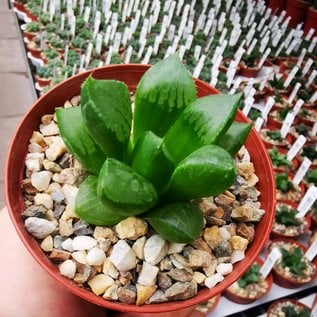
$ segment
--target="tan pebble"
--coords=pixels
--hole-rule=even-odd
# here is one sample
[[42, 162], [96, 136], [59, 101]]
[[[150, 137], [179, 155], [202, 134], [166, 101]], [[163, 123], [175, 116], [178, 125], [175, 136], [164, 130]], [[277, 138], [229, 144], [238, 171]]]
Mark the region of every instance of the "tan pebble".
[[49, 236], [45, 237], [41, 243], [40, 247], [41, 247], [43, 251], [48, 252], [52, 251], [53, 249], [53, 239], [51, 235], [47, 235]]
[[237, 231], [236, 229], [237, 235], [238, 235], [242, 237], [247, 239], [250, 242], [252, 242], [254, 238], [255, 234], [255, 233], [254, 224], [248, 225], [245, 223], [239, 223], [237, 226]]
[[258, 182], [259, 180], [258, 176], [256, 174], [252, 174], [248, 180], [247, 178], [247, 184], [251, 187], [255, 186]]
[[43, 149], [39, 144], [35, 143], [30, 143], [32, 144], [29, 144], [28, 148], [28, 152], [33, 153], [40, 153], [44, 151], [44, 147]]
[[39, 193], [35, 195], [34, 200], [35, 205], [42, 205], [46, 208], [48, 209], [52, 209], [53, 207], [53, 201], [50, 195], [49, 195], [45, 193]]
[[195, 248], [199, 250], [205, 251], [209, 253], [211, 253], [211, 250], [207, 243], [204, 239], [200, 238], [191, 243], [191, 245]]
[[94, 230], [93, 236], [97, 239], [102, 238], [109, 239], [113, 244], [117, 242], [118, 240], [118, 239], [115, 234], [113, 230], [110, 228], [98, 226], [96, 226]]
[[59, 219], [59, 231], [61, 236], [68, 237], [72, 235], [74, 231], [73, 232], [72, 219], [67, 220]]
[[110, 300], [118, 300], [119, 296], [118, 298], [118, 285], [114, 284], [110, 286], [105, 292], [103, 296], [103, 298]]
[[103, 273], [107, 275], [108, 275], [114, 279], [117, 279], [119, 275], [119, 272], [111, 261], [107, 258], [106, 258], [103, 265]]
[[236, 235], [237, 236], [233, 236], [230, 238], [230, 242], [231, 244], [233, 249], [238, 250], [245, 251], [249, 243], [247, 239], [241, 237]]
[[55, 220], [56, 222], [55, 216], [53, 210], [50, 209], [46, 211], [45, 215], [45, 219], [46, 219], [50, 221], [54, 221]]
[[74, 259], [75, 260], [79, 263], [84, 264], [88, 264], [86, 258], [87, 252], [84, 250], [79, 250], [81, 251], [76, 251], [71, 254], [71, 255]]
[[207, 243], [210, 248], [213, 249], [222, 241], [222, 238], [221, 233], [218, 227], [216, 226], [211, 226], [213, 227], [205, 228], [203, 232], [203, 237], [204, 239]]
[[63, 213], [61, 217], [61, 219], [65, 220], [66, 221], [70, 219], [77, 218], [79, 217], [75, 214], [74, 210], [74, 206], [72, 206], [66, 205], [65, 211]]
[[42, 134], [40, 132], [36, 131], [35, 130], [32, 134], [30, 141], [30, 143], [36, 143], [42, 146], [45, 145], [44, 139]]
[[181, 269], [185, 268], [189, 268], [191, 267], [187, 259], [183, 256], [179, 254], [174, 254], [169, 256], [172, 262], [175, 267]]
[[110, 250], [111, 246], [111, 241], [108, 239], [103, 238], [99, 238], [98, 240], [97, 238], [97, 244], [99, 248], [105, 252], [108, 252]]
[[77, 284], [81, 286], [85, 283], [87, 279], [86, 278], [84, 275], [85, 274], [80, 273], [76, 273], [73, 279], [73, 281]]
[[44, 124], [48, 124], [53, 120], [54, 116], [53, 114], [45, 114], [47, 115], [43, 115], [41, 118], [41, 122]]
[[55, 249], [53, 249], [49, 256], [49, 257], [52, 261], [59, 262], [63, 262], [70, 258], [71, 254], [71, 253], [66, 251]]
[[235, 220], [246, 222], [251, 220], [253, 215], [253, 211], [251, 206], [247, 204], [240, 206], [233, 209], [231, 213], [231, 217]]
[[212, 214], [214, 217], [219, 218], [221, 219], [224, 215], [224, 211], [221, 207], [217, 207], [217, 209]]
[[210, 265], [212, 260], [211, 254], [205, 251], [197, 250], [192, 250], [189, 254], [188, 258], [189, 260], [190, 265], [193, 267], [206, 267]]
[[245, 179], [249, 179], [254, 173], [255, 172], [253, 163], [249, 162], [240, 162], [236, 163], [236, 164], [238, 172], [239, 175], [244, 177]]
[[45, 159], [43, 163], [45, 170], [49, 171], [53, 173], [58, 173], [62, 171], [62, 168], [56, 163], [49, 160]]
[[88, 281], [88, 285], [89, 285], [94, 294], [99, 295], [103, 294], [110, 286], [114, 284], [114, 280], [110, 277], [104, 274], [98, 274]]
[[70, 103], [74, 106], [78, 106], [80, 102], [80, 95], [76, 96], [74, 96], [70, 101]]
[[147, 222], [140, 218], [134, 217], [133, 216], [125, 219], [121, 221], [115, 226], [114, 225], [114, 229], [117, 234], [117, 236], [121, 239], [137, 240], [139, 237], [143, 236], [147, 233], [148, 227]]
[[49, 145], [49, 147], [45, 152], [45, 154], [48, 160], [53, 161], [54, 161], [59, 157], [66, 152], [66, 147], [64, 143], [61, 138], [62, 137], [56, 137], [52, 140], [54, 141]]
[[211, 276], [215, 273], [217, 265], [218, 265], [217, 259], [213, 259], [211, 263], [208, 267], [204, 267], [203, 270], [206, 276]]
[[206, 277], [207, 276], [202, 273], [198, 271], [195, 271], [193, 275], [193, 279], [197, 282], [196, 283], [201, 285], [202, 284], [203, 284], [206, 278]]
[[146, 242], [146, 240], [145, 236], [143, 236], [135, 241], [132, 247], [132, 249], [137, 257], [139, 259], [144, 260], [144, 246]]
[[49, 136], [58, 135], [59, 133], [58, 125], [53, 121], [48, 122], [50, 123], [44, 124], [40, 124], [40, 128], [39, 129], [43, 136]]
[[145, 286], [140, 284], [136, 284], [137, 294], [137, 295], [136, 305], [141, 305], [145, 303], [154, 293], [156, 291], [157, 287], [156, 285], [152, 286]]
[[65, 100], [64, 107], [64, 108], [68, 108], [72, 107], [72, 106], [71, 102], [67, 100], [66, 102]]

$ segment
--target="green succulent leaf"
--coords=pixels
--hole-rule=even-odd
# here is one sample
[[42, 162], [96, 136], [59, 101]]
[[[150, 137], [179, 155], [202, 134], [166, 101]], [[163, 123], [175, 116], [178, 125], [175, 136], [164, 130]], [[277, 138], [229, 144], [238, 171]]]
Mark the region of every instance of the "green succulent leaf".
[[84, 123], [81, 113], [80, 107], [69, 107], [71, 108], [56, 109], [56, 113], [59, 130], [60, 130], [60, 134], [67, 148], [72, 155], [91, 173], [97, 175], [103, 164], [106, 158], [105, 154], [100, 147], [91, 136], [88, 131]]
[[185, 201], [191, 199], [217, 195], [223, 192], [233, 184], [236, 179], [237, 173], [235, 163], [230, 154], [220, 147], [216, 145], [206, 145], [191, 154], [182, 161], [180, 163], [176, 168], [172, 176], [168, 191], [165, 198], [169, 201]]
[[163, 145], [169, 157], [176, 165], [187, 156], [204, 145], [216, 144], [220, 140], [222, 136], [228, 129], [233, 121], [239, 105], [242, 95], [241, 93], [233, 95], [213, 95], [207, 96], [197, 99], [186, 108], [172, 127], [168, 131], [163, 140]]
[[186, 106], [188, 106], [196, 97], [196, 90], [194, 81], [189, 73], [181, 62], [177, 54], [174, 54], [169, 57], [153, 65], [143, 76], [138, 85], [135, 97], [135, 102], [133, 128], [133, 140], [135, 145], [141, 135], [146, 131], [151, 131], [160, 137], [164, 136], [166, 132], [174, 123]]
[[84, 121], [90, 133], [106, 154], [109, 157], [113, 157], [121, 160], [125, 159], [125, 155], [130, 136], [132, 117], [131, 102], [128, 87], [122, 82], [111, 80], [96, 80], [88, 76], [81, 89], [81, 108]]
[[258, 283], [259, 281], [260, 273], [260, 266], [256, 263], [252, 265], [248, 270], [237, 282], [240, 288], [243, 288], [249, 284], [254, 283]]
[[203, 228], [204, 220], [202, 212], [198, 207], [190, 203], [176, 203], [172, 204], [166, 205], [164, 207], [154, 210], [152, 210], [144, 214], [144, 217], [157, 232], [165, 239], [173, 242], [182, 243], [187, 243], [195, 240], [199, 237], [201, 233]]
[[115, 224], [119, 222], [125, 218], [125, 217], [119, 215], [110, 207], [103, 204], [99, 198], [97, 194], [97, 177], [91, 175], [86, 178], [82, 183], [79, 188], [75, 203], [75, 213], [83, 220], [90, 224], [98, 225], [103, 226], [110, 226]]
[[283, 248], [281, 249], [282, 257], [282, 261], [281, 263], [283, 268], [289, 268], [290, 272], [293, 274], [297, 276], [301, 276], [306, 268], [308, 266], [303, 258], [304, 255], [302, 249], [298, 247], [297, 247], [290, 251], [289, 251]]
[[252, 127], [252, 124], [250, 123], [233, 122], [229, 128], [225, 133], [220, 139], [217, 144], [224, 149], [233, 156], [237, 153], [245, 142], [247, 138]]
[[124, 163], [112, 158], [108, 158], [105, 162], [99, 174], [97, 192], [101, 200], [107, 205], [111, 206], [119, 215], [129, 216], [142, 213], [148, 210], [156, 204], [157, 200], [157, 193], [152, 184], [143, 177], [137, 173], [130, 167]]

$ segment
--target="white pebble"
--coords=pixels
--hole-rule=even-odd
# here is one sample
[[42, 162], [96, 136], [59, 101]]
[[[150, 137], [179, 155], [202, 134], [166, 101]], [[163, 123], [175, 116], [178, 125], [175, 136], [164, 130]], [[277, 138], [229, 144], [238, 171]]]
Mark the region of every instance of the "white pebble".
[[28, 153], [26, 157], [25, 163], [27, 170], [27, 176], [29, 176], [33, 173], [41, 170], [42, 165], [44, 160], [44, 153]]
[[60, 134], [59, 133], [58, 125], [53, 121], [49, 121], [51, 122], [47, 124], [41, 124], [40, 127], [40, 132], [41, 132], [43, 136], [48, 136]]
[[55, 191], [51, 193], [51, 196], [54, 201], [59, 203], [63, 201], [65, 199], [65, 195], [60, 191]]
[[65, 276], [71, 279], [75, 276], [76, 270], [76, 265], [73, 261], [68, 259], [69, 260], [64, 261], [59, 267], [59, 272], [60, 270], [61, 275]]
[[48, 171], [39, 171], [41, 172], [36, 172], [31, 175], [31, 182], [32, 184], [37, 190], [42, 191], [46, 190], [48, 187], [50, 183], [52, 177], [52, 173]]
[[50, 195], [45, 193], [37, 193], [34, 197], [34, 204], [37, 205], [43, 205], [44, 207], [48, 209], [52, 209], [53, 207], [53, 201]]
[[74, 207], [75, 205], [75, 200], [78, 192], [78, 188], [74, 186], [68, 184], [64, 184], [62, 188], [62, 191], [65, 196], [66, 204], [70, 207]]
[[222, 240], [228, 241], [231, 237], [231, 235], [227, 229], [223, 227], [220, 227], [219, 230], [222, 237]]
[[167, 254], [169, 255], [172, 254], [177, 253], [181, 253], [186, 245], [186, 243], [169, 243], [169, 246]]
[[49, 146], [49, 147], [45, 152], [45, 154], [48, 160], [53, 161], [54, 161], [66, 151], [66, 148], [63, 141], [62, 141], [61, 137], [54, 137], [53, 141]]
[[140, 274], [139, 273], [138, 283], [145, 286], [154, 286], [156, 283], [157, 275], [159, 271], [159, 268], [156, 266], [154, 266], [146, 262], [143, 262], [142, 268]]
[[63, 244], [61, 244], [63, 249], [67, 251], [72, 252], [74, 251], [73, 244], [73, 240], [70, 238], [66, 239], [66, 240], [61, 243]]
[[146, 242], [144, 248], [144, 257], [145, 261], [153, 265], [155, 265], [158, 263], [167, 255], [168, 247], [167, 241], [163, 239], [158, 235], [152, 235]]
[[105, 252], [100, 249], [96, 247], [93, 247], [88, 253], [86, 257], [86, 259], [89, 265], [96, 266], [103, 265], [103, 264], [106, 259], [106, 257]]
[[56, 229], [56, 226], [51, 222], [45, 219], [36, 217], [30, 217], [25, 220], [25, 226], [27, 231], [36, 238], [39, 239], [43, 239], [50, 234]]
[[29, 143], [28, 150], [31, 153], [40, 153], [44, 150], [43, 149], [39, 144], [35, 143], [31, 143], [30, 145]]
[[217, 273], [215, 273], [215, 274], [211, 276], [206, 278], [205, 281], [205, 286], [211, 289], [212, 288], [217, 284], [222, 281], [224, 280], [224, 278], [221, 274]]
[[136, 267], [136, 262], [137, 262], [135, 254], [129, 245], [123, 240], [119, 240], [113, 247], [109, 260], [113, 263], [118, 270], [124, 271], [128, 271]]
[[231, 257], [231, 263], [233, 264], [242, 260], [245, 258], [245, 254], [244, 251], [240, 250], [233, 250]]
[[89, 250], [96, 246], [97, 242], [97, 240], [91, 237], [87, 236], [78, 236], [73, 239], [73, 249], [76, 250]]
[[217, 273], [218, 273], [224, 276], [232, 272], [233, 268], [233, 265], [230, 263], [221, 263], [217, 265], [216, 269]]

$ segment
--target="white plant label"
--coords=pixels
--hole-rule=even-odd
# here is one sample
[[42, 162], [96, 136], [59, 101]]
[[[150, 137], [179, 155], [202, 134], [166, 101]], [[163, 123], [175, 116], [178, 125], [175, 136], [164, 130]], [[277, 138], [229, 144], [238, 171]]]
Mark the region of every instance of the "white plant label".
[[202, 54], [199, 60], [199, 61], [196, 66], [193, 73], [193, 77], [194, 77], [198, 78], [202, 69], [203, 68], [206, 57], [206, 55]]
[[317, 240], [315, 239], [312, 243], [307, 250], [305, 254], [305, 257], [310, 261], [311, 261], [316, 257], [317, 253]]
[[297, 115], [300, 109], [304, 103], [305, 102], [301, 99], [298, 99], [292, 111], [295, 116]]
[[102, 44], [102, 34], [98, 33], [100, 34], [97, 34], [96, 41], [96, 45], [95, 49], [97, 54], [99, 55], [101, 54]]
[[186, 40], [185, 45], [186, 49], [190, 49], [193, 39], [193, 35], [189, 35]]
[[70, 28], [70, 33], [72, 36], [73, 37], [75, 36], [76, 26], [76, 18], [73, 14], [70, 19], [71, 19]]
[[269, 48], [271, 47], [267, 48], [264, 54], [260, 60], [258, 66], [260, 68], [262, 67], [265, 61], [271, 52], [271, 48]]
[[284, 121], [281, 128], [280, 132], [282, 137], [285, 138], [291, 127], [295, 118], [294, 114], [292, 112], [288, 112]]
[[257, 42], [257, 40], [258, 39], [254, 38], [246, 53], [248, 55], [250, 55], [252, 52]]
[[146, 53], [143, 60], [142, 60], [141, 64], [148, 64], [153, 51], [153, 47], [151, 46], [150, 45], [147, 49]]
[[301, 149], [305, 143], [306, 142], [306, 138], [302, 135], [300, 135], [289, 150], [287, 154], [287, 159], [290, 161], [292, 161], [297, 154]]
[[251, 109], [252, 105], [248, 104], [245, 103], [244, 107], [243, 107], [242, 111], [245, 116], [249, 116], [248, 115]]
[[91, 8], [87, 6], [86, 5], [84, 13], [84, 17], [83, 18], [85, 23], [88, 23], [90, 15]]
[[304, 196], [300, 202], [297, 209], [300, 212], [295, 216], [299, 218], [300, 218], [304, 217], [311, 208], [316, 200], [317, 198], [317, 188], [314, 186], [310, 186], [312, 187], [309, 187]]
[[90, 62], [92, 50], [93, 50], [93, 44], [90, 42], [87, 47], [87, 51], [85, 59], [85, 67], [88, 67]]
[[311, 53], [314, 49], [316, 45], [317, 41], [317, 36], [315, 36], [311, 42], [311, 43], [308, 49], [308, 52]]
[[290, 73], [289, 72], [288, 76], [283, 85], [286, 89], [287, 88], [295, 76], [299, 69], [299, 67], [298, 66], [294, 66]]
[[315, 68], [311, 73], [305, 85], [306, 88], [308, 88], [313, 82], [317, 74], [317, 70]]
[[259, 132], [263, 125], [264, 121], [264, 119], [260, 117], [258, 117], [255, 122], [254, 125], [255, 128], [257, 132]]
[[97, 35], [98, 34], [101, 20], [101, 13], [100, 11], [96, 11], [95, 15], [94, 26], [93, 37], [95, 38]]
[[298, 91], [301, 86], [301, 83], [296, 83], [294, 88], [291, 93], [288, 99], [288, 102], [291, 103], [292, 103], [294, 99], [297, 94]]
[[313, 35], [315, 31], [312, 27], [306, 35], [305, 38], [306, 41], [309, 41]]
[[238, 77], [234, 82], [233, 86], [229, 93], [230, 94], [234, 94], [240, 85], [242, 81], [241, 77]]
[[314, 134], [314, 137], [317, 133], [317, 120], [314, 124], [311, 132], [313, 136]]
[[105, 64], [105, 65], [109, 65], [110, 64], [113, 50], [113, 46], [111, 45], [110, 44], [106, 59]]
[[133, 49], [132, 46], [129, 46], [126, 52], [125, 56], [124, 63], [127, 64], [131, 61], [130, 60], [132, 53]]
[[299, 57], [296, 65], [300, 67], [300, 65], [301, 65], [303, 61], [307, 51], [305, 47], [301, 52], [300, 56]]
[[316, 90], [309, 100], [310, 103], [314, 103], [317, 99], [317, 92]]
[[65, 14], [61, 14], [61, 22], [60, 29], [63, 30], [64, 30], [65, 24]]
[[186, 47], [183, 45], [181, 45], [179, 49], [179, 57], [182, 61], [186, 50]]
[[120, 32], [116, 32], [115, 35], [113, 47], [113, 52], [118, 53], [120, 46], [122, 35]]
[[80, 63], [79, 72], [80, 73], [83, 71], [85, 59], [85, 54], [82, 54], [80, 59]]
[[266, 119], [268, 114], [271, 110], [275, 102], [274, 98], [273, 98], [270, 96], [267, 100], [267, 101], [262, 112], [262, 116], [265, 120]]
[[65, 45], [64, 56], [64, 66], [68, 65], [67, 64], [68, 58], [69, 45], [67, 44]]
[[270, 273], [273, 267], [277, 261], [278, 260], [283, 256], [278, 248], [273, 248], [266, 259], [262, 266], [260, 270], [260, 274], [261, 274], [263, 278], [266, 278]]
[[296, 173], [293, 179], [293, 183], [297, 185], [302, 181], [306, 174], [306, 173], [310, 167], [312, 163], [306, 156], [303, 160], [303, 161]]
[[302, 69], [302, 74], [303, 76], [306, 75], [306, 74], [309, 70], [313, 63], [313, 60], [310, 58], [309, 58], [306, 63], [303, 70]]
[[217, 69], [213, 70], [212, 69], [212, 74], [210, 83], [212, 86], [216, 86], [219, 73], [219, 70]]

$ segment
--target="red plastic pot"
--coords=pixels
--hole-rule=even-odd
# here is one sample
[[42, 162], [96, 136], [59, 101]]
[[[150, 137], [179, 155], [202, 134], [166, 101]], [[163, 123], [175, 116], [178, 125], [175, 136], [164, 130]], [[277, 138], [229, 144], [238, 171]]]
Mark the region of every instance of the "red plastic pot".
[[260, 132], [261, 138], [264, 143], [266, 148], [268, 149], [272, 149], [275, 146], [279, 148], [287, 148], [289, 145], [291, 141], [291, 138], [289, 134], [286, 135], [286, 138], [282, 139], [284, 140], [280, 142], [272, 140], [273, 141], [264, 138], [262, 135], [266, 135], [267, 130], [268, 131], [272, 131], [276, 130], [276, 127], [268, 125], [267, 129], [262, 129]]
[[[68, 279], [60, 275], [58, 268], [53, 264], [43, 252], [37, 242], [25, 229], [21, 213], [23, 209], [23, 197], [20, 186], [24, 170], [24, 159], [28, 150], [29, 140], [34, 130], [38, 130], [42, 115], [54, 112], [55, 107], [63, 105], [65, 101], [80, 93], [80, 86], [87, 77], [92, 74], [95, 79], [113, 79], [125, 82], [131, 91], [135, 91], [138, 83], [144, 73], [151, 66], [131, 64], [132, 65], [113, 65], [99, 68], [79, 74], [57, 85], [37, 100], [23, 119], [16, 131], [10, 146], [6, 161], [5, 184], [6, 201], [11, 218], [20, 237], [29, 251], [39, 264], [59, 283], [71, 292], [88, 301], [104, 307], [110, 309], [128, 312], [151, 313], [165, 312], [182, 309], [199, 304], [222, 292], [243, 274], [254, 261], [268, 239], [274, 218], [275, 202], [275, 184], [272, 166], [265, 148], [257, 132], [253, 128], [249, 135], [245, 145], [250, 154], [257, 175], [259, 179], [258, 189], [261, 193], [260, 200], [261, 206], [266, 212], [260, 223], [256, 227], [256, 232], [254, 240], [246, 252], [245, 258], [240, 262], [235, 264], [233, 272], [227, 275], [225, 280], [211, 289], [204, 288], [195, 297], [185, 301], [172, 302], [139, 306], [123, 304], [108, 301], [95, 295], [88, 290], [77, 286]], [[196, 79], [197, 92], [198, 96], [202, 96], [219, 93], [218, 91], [206, 83]], [[236, 120], [248, 122], [247, 118], [239, 111]]]
[[269, 0], [268, 7], [272, 9], [272, 13], [278, 15], [285, 9], [286, 5], [286, 0]]
[[306, 19], [307, 11], [309, 4], [308, 2], [300, 0], [287, 0], [287, 4], [286, 9], [287, 16], [291, 17], [289, 24], [291, 27], [295, 27], [300, 23], [305, 21]]
[[302, 303], [296, 300], [289, 298], [284, 298], [279, 300], [278, 300], [272, 303], [269, 307], [267, 313], [267, 317], [272, 317], [277, 315], [275, 313], [274, 315], [274, 310], [275, 310], [277, 306], [283, 303], [289, 302], [294, 305], [302, 307], [308, 309], [310, 313], [311, 309], [309, 307]]
[[238, 73], [241, 77], [242, 76], [250, 78], [254, 78], [257, 77], [260, 71], [260, 68], [258, 67], [249, 67], [242, 63], [240, 66], [240, 69]]
[[28, 50], [34, 58], [41, 59], [41, 54], [43, 50], [38, 47], [34, 42], [30, 42], [27, 44], [27, 48]]
[[[256, 297], [252, 297], [252, 298], [239, 295], [233, 292], [232, 292], [228, 287], [224, 293], [224, 296], [230, 300], [236, 303], [241, 304], [248, 304], [253, 302], [257, 300], [267, 294], [270, 290], [272, 286], [273, 282], [273, 277], [271, 272], [265, 280], [267, 284], [267, 287], [265, 293], [261, 294], [260, 295]], [[255, 262], [261, 266], [263, 265], [263, 260], [262, 260], [259, 258], [257, 258]]]
[[312, 7], [309, 7], [307, 11], [307, 15], [305, 24], [304, 29], [304, 33], [307, 34], [310, 30], [312, 27], [315, 31], [313, 35], [313, 36], [316, 35], [317, 25], [317, 10], [315, 9], [311, 6]]
[[[291, 162], [292, 162], [292, 167], [284, 166], [273, 166], [274, 171], [279, 173], [288, 172], [291, 170], [297, 170], [297, 169], [299, 165], [298, 161], [295, 157]], [[278, 148], [278, 151], [283, 154], [287, 154], [287, 150], [280, 148]]]
[[40, 87], [44, 87], [50, 85], [50, 84], [52, 80], [51, 78], [42, 78], [36, 75], [35, 77], [36, 81]]

